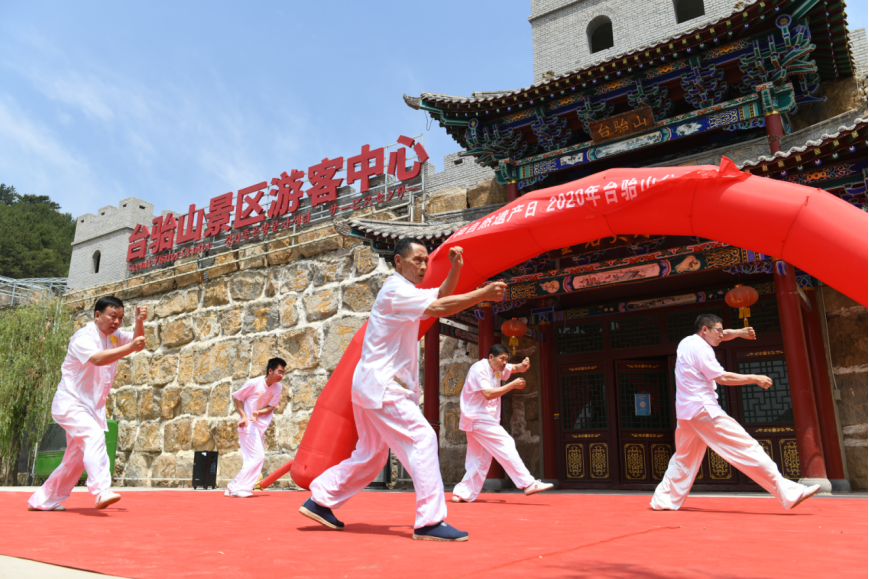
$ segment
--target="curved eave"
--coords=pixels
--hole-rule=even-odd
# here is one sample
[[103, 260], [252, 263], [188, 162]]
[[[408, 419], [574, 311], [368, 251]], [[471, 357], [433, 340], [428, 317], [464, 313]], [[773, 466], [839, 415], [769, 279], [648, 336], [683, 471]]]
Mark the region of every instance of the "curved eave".
[[[833, 152], [837, 149], [844, 149], [861, 139], [865, 142], [867, 134], [867, 118], [857, 118], [850, 126], [840, 126], [835, 134], [823, 134], [819, 139], [807, 141], [804, 145], [791, 148], [787, 151], [780, 151], [770, 156], [761, 156], [755, 161], [745, 161], [739, 165], [740, 169], [759, 174], [763, 174], [768, 171], [778, 171], [789, 168], [793, 165], [815, 161], [815, 150], [830, 149], [822, 152], [826, 155]], [[813, 156], [807, 159], [796, 159], [808, 154]]]
[[[681, 58], [688, 49], [702, 51], [734, 41], [748, 34], [755, 35], [758, 23], [773, 27], [774, 17], [795, 8], [791, 0], [775, 0], [769, 3], [759, 0], [749, 0], [738, 10], [725, 17], [708, 21], [688, 31], [639, 48], [545, 80], [541, 80], [519, 90], [476, 93], [469, 97], [426, 92], [417, 97], [403, 97], [407, 105], [417, 110], [421, 108], [436, 114], [444, 112], [474, 114], [488, 114], [505, 106], [533, 106], [536, 102], [582, 88], [626, 74], [634, 74], [634, 68], [651, 66]], [[830, 77], [830, 71], [837, 75], [852, 75], [853, 63], [847, 38], [847, 26], [843, 2], [827, 7], [819, 2], [810, 8], [807, 16], [814, 43], [818, 44], [819, 65], [822, 76]], [[509, 114], [505, 111], [497, 114]]]

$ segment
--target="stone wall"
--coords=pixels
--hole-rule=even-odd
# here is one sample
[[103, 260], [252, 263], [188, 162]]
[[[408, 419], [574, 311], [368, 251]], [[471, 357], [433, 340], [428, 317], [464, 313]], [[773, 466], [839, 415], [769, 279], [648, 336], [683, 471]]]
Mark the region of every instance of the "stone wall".
[[[280, 355], [288, 364], [281, 403], [266, 434], [266, 474], [294, 456], [318, 395], [356, 330], [364, 323], [383, 280], [390, 273], [385, 261], [354, 241], [339, 238], [233, 263], [228, 262], [265, 252], [264, 246], [218, 255], [205, 281], [204, 271], [177, 278], [185, 263], [128, 288], [129, 279], [113, 292], [126, 300], [127, 330], [131, 328], [134, 306], [149, 305], [146, 350], [120, 362], [114, 387], [107, 403], [108, 415], [119, 422], [119, 436], [114, 477], [120, 486], [180, 486], [190, 484], [194, 450], [218, 450], [219, 454], [218, 482], [223, 487], [240, 469], [242, 460], [237, 437], [237, 413], [229, 395], [250, 378], [263, 375], [268, 358]], [[77, 328], [91, 319], [92, 298], [86, 296], [78, 306]], [[280, 238], [270, 243], [270, 247], [280, 246]], [[67, 296], [71, 304], [79, 295]], [[280, 486], [291, 484], [283, 479]]]
[[[365, 322], [378, 290], [393, 269], [360, 241], [335, 236], [334, 228], [329, 226], [300, 233], [295, 239], [282, 232], [265, 242], [178, 260], [172, 267], [110, 284], [92, 287], [67, 294], [64, 301], [76, 311], [76, 329], [91, 320], [93, 303], [101, 295], [115, 295], [126, 301], [125, 329], [131, 329], [136, 305], [149, 305], [146, 327], [146, 350], [119, 362], [116, 380], [107, 403], [107, 414], [120, 424], [114, 478], [118, 486], [190, 486], [194, 450], [218, 450], [218, 485], [223, 486], [236, 475], [242, 463], [237, 434], [237, 413], [230, 395], [251, 378], [264, 374], [267, 359], [280, 355], [288, 364], [281, 403], [266, 434], [264, 477], [294, 456], [318, 396], [357, 329]], [[430, 214], [506, 202], [506, 189], [489, 179], [467, 188], [454, 187], [429, 195], [426, 209]], [[464, 467], [464, 452], [455, 464], [444, 465], [445, 475]], [[292, 486], [289, 476], [282, 478], [278, 487]], [[445, 350], [455, 341], [443, 338]], [[457, 356], [455, 347], [444, 359]]]
[[[533, 62], [533, 82], [539, 81], [547, 71], [553, 71], [557, 75], [576, 69], [585, 68], [597, 62], [607, 61], [621, 54], [627, 53], [694, 29], [703, 28], [705, 24], [734, 12], [734, 2], [727, 0], [703, 0], [706, 15], [680, 23], [676, 21], [675, 4], [674, 0], [653, 0], [640, 3], [617, 0], [532, 0], [529, 19], [532, 28]], [[589, 42], [588, 29], [592, 21], [601, 17], [610, 18], [613, 31], [613, 47], [592, 53]]]
[[829, 286], [820, 289], [824, 307], [834, 383], [834, 392], [838, 391], [837, 411], [844, 442], [844, 451], [850, 483], [854, 490], [867, 488], [867, 405], [869, 372], [867, 368], [867, 332], [869, 328], [867, 321], [867, 308], [850, 299]]

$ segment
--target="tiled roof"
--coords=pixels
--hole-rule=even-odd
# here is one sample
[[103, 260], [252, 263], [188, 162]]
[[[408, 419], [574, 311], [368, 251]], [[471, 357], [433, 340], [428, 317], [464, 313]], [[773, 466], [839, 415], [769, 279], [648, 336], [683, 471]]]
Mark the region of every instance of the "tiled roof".
[[[734, 6], [734, 11], [729, 15], [716, 19], [707, 21], [689, 30], [605, 59], [597, 61], [592, 64], [541, 80], [520, 89], [505, 91], [475, 92], [470, 96], [449, 95], [440, 93], [424, 92], [418, 97], [404, 96], [405, 103], [412, 108], [419, 109], [422, 99], [432, 104], [449, 105], [498, 105], [496, 101], [510, 97], [517, 97], [542, 88], [549, 90], [562, 82], [569, 84], [580, 81], [584, 82], [615, 73], [620, 69], [635, 66], [639, 63], [650, 64], [658, 63], [661, 57], [676, 51], [682, 51], [688, 48], [698, 48], [700, 44], [727, 40], [731, 29], [726, 25], [757, 4], [757, 9], [748, 20], [739, 19], [739, 25], [757, 21], [762, 17], [775, 16], [780, 9], [791, 6], [791, 0], [777, 0], [762, 2], [758, 0], [739, 0]], [[828, 19], [832, 12], [827, 12]], [[707, 37], [700, 37], [701, 32]], [[772, 23], [774, 18], [766, 21]]]
[[404, 237], [413, 237], [426, 241], [430, 240], [439, 242], [445, 239], [467, 222], [463, 221], [451, 223], [422, 223], [394, 222], [360, 219], [352, 219], [346, 222], [334, 225], [336, 229], [341, 235], [359, 237], [353, 234], [354, 231], [368, 238], [374, 238], [389, 241], [395, 241]]
[[838, 131], [832, 134], [824, 134], [819, 139], [807, 141], [804, 145], [793, 147], [786, 151], [780, 151], [770, 156], [760, 156], [757, 160], [751, 161], [745, 161], [739, 165], [739, 169], [750, 169], [758, 167], [762, 165], [788, 159], [796, 155], [802, 154], [809, 150], [818, 148], [832, 141], [846, 138], [848, 134], [857, 131], [865, 130], [867, 126], [867, 118], [857, 118], [852, 125], [838, 127]]

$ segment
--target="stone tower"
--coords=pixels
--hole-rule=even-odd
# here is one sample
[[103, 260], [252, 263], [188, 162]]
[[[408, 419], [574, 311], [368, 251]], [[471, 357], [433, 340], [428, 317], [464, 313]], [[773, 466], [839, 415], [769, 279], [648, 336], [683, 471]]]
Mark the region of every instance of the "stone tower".
[[121, 200], [118, 207], [108, 206], [99, 209], [97, 216], [90, 213], [77, 217], [68, 282], [68, 288], [73, 289], [92, 286], [102, 283], [120, 280], [126, 277], [126, 256], [129, 236], [136, 224], [141, 223], [149, 225], [154, 217], [152, 204], [134, 197]]
[[732, 12], [739, 5], [746, 5], [753, 2], [726, 0], [645, 0], [641, 2], [626, 2], [622, 0], [531, 0], [531, 14], [529, 18], [532, 28], [534, 81], [540, 81], [549, 70], [556, 75], [612, 59], [617, 56], [706, 25]]

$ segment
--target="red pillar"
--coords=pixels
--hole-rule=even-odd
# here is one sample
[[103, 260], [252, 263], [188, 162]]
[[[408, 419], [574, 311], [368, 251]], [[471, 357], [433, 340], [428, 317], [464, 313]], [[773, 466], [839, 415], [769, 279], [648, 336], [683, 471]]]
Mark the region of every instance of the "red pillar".
[[765, 116], [765, 123], [768, 141], [770, 150], [773, 155], [777, 152], [781, 151], [780, 139], [784, 134], [784, 128], [782, 122], [780, 113], [775, 111], [766, 115]]
[[513, 201], [518, 198], [518, 185], [516, 181], [510, 181], [507, 185], [507, 192], [508, 200], [507, 198], [508, 203]]
[[782, 261], [776, 261], [774, 265], [774, 277], [790, 388], [802, 479], [812, 479], [822, 484], [822, 491], [831, 491], [826, 471], [816, 408], [802, 320], [802, 316], [797, 284], [793, 267]]
[[804, 319], [806, 325], [805, 332], [812, 374], [812, 378], [827, 475], [830, 480], [845, 480], [831, 385], [829, 378], [827, 360], [821, 329], [819, 316], [825, 314], [818, 310], [816, 291], [807, 292], [812, 308], [812, 312], [805, 312]]
[[540, 374], [541, 378], [540, 387], [541, 420], [543, 444], [543, 462], [544, 480], [554, 480], [558, 478], [557, 469], [556, 446], [556, 423], [554, 411], [555, 406], [554, 401], [555, 387], [552, 376], [553, 358], [553, 335], [549, 322], [541, 322], [539, 328], [544, 336], [544, 341], [540, 345]]
[[[478, 325], [479, 335], [478, 339], [479, 357], [482, 360], [488, 358], [490, 348], [496, 343], [494, 315], [492, 308], [492, 304], [488, 302], [483, 302], [478, 305], [483, 310], [483, 318]], [[497, 461], [493, 459], [486, 478], [491, 479], [500, 480], [504, 479], [505, 475], [503, 468]]]
[[435, 431], [439, 442], [439, 419], [440, 415], [439, 392], [439, 332], [440, 324], [437, 320], [425, 334], [424, 357], [424, 389], [423, 412], [424, 416]]

